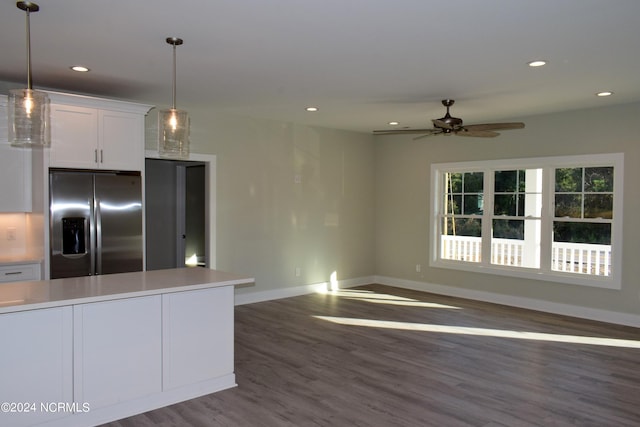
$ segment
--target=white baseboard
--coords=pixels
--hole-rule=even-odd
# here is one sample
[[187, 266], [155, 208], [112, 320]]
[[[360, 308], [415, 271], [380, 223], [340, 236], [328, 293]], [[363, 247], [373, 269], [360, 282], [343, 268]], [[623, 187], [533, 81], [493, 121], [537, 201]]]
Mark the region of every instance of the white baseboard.
[[[320, 292], [325, 292], [331, 289], [331, 282], [318, 283], [300, 286], [263, 291], [240, 293], [236, 291], [235, 300], [235, 305], [241, 305], [291, 297]], [[337, 287], [341, 289], [370, 284], [375, 283], [374, 275], [364, 277], [342, 280], [337, 280]]]
[[528, 309], [544, 312], [622, 325], [636, 327], [640, 327], [640, 315], [631, 314], [565, 304], [515, 296], [506, 295], [468, 289], [435, 284], [381, 276], [373, 276], [374, 283], [397, 287], [481, 301]]

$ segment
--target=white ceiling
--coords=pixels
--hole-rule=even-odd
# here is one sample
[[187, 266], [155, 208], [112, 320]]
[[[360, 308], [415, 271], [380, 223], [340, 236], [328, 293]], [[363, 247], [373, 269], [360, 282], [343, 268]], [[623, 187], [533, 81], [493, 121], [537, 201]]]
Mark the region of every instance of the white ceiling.
[[[36, 0], [41, 10], [31, 15], [33, 86], [133, 100], [164, 106], [171, 104], [172, 48], [164, 40], [171, 35], [183, 38], [185, 43], [177, 48], [178, 68], [177, 106], [184, 109], [195, 108], [365, 132], [388, 128], [387, 121], [396, 120], [403, 126], [424, 127], [445, 112], [439, 100], [450, 97], [457, 101], [451, 112], [469, 124], [506, 119], [526, 115], [640, 101], [640, 0], [182, 0], [137, 1], [133, 0]], [[10, 0], [2, 0], [0, 7], [0, 80], [26, 85], [25, 14]], [[69, 71], [69, 65], [83, 64], [93, 70], [85, 75]], [[534, 58], [550, 61], [545, 67], [534, 69], [525, 65]], [[594, 94], [604, 89], [616, 92], [612, 97], [598, 98]], [[308, 104], [321, 108], [316, 114], [303, 111]]]

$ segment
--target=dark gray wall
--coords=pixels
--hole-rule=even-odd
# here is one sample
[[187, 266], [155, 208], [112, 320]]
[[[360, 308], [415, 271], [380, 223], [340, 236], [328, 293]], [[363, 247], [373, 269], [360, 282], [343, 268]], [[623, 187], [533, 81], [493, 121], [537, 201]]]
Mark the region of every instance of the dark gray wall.
[[199, 263], [206, 263], [206, 247], [205, 242], [206, 238], [205, 177], [205, 165], [186, 166], [185, 221], [185, 256], [189, 257], [196, 253]]
[[166, 268], [175, 268], [176, 262], [176, 167], [173, 161], [154, 159], [146, 159], [145, 166], [146, 238], [146, 270], [154, 270]]

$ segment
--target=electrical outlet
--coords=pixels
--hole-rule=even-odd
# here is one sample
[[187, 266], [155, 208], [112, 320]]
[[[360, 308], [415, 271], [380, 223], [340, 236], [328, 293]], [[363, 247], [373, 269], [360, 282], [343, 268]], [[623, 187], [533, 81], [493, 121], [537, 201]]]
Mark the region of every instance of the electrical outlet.
[[10, 241], [16, 240], [16, 228], [14, 227], [7, 227], [6, 232], [6, 239]]
[[300, 267], [296, 267], [295, 270], [295, 275], [296, 277], [300, 277], [301, 275], [301, 269]]
[[417, 273], [421, 272], [421, 264], [416, 264], [416, 272], [419, 272]]

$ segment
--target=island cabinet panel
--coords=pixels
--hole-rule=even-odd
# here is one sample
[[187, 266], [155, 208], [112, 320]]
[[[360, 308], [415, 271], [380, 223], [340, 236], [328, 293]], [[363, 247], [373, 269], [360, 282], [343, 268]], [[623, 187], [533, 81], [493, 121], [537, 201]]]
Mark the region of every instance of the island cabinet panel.
[[56, 402], [72, 402], [72, 311], [71, 306], [4, 314], [0, 316], [0, 336], [2, 340], [0, 355], [0, 401], [14, 406], [8, 408], [10, 412], [0, 411], [0, 426], [28, 426], [68, 416], [67, 412], [57, 410]]
[[163, 367], [164, 391], [208, 380], [213, 380], [234, 374], [234, 330], [233, 326], [234, 316], [234, 287], [226, 287], [173, 293], [163, 295]]
[[147, 396], [161, 391], [162, 380], [161, 363], [161, 295], [78, 305], [74, 306], [73, 312], [74, 342], [74, 401], [79, 404], [89, 403], [92, 411], [107, 406]]

